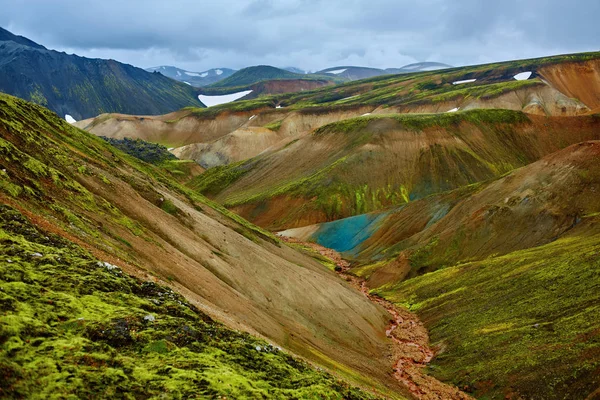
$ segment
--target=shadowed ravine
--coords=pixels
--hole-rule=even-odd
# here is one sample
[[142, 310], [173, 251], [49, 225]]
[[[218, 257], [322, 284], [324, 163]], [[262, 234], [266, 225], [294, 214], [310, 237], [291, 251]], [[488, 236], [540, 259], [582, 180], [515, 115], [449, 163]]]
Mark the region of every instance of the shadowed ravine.
[[416, 398], [429, 400], [440, 399], [456, 399], [464, 400], [473, 398], [454, 387], [444, 383], [426, 374], [424, 370], [427, 365], [436, 355], [436, 350], [429, 347], [429, 336], [427, 330], [417, 316], [405, 309], [398, 307], [384, 298], [371, 294], [366, 282], [362, 279], [349, 273], [350, 263], [342, 258], [338, 252], [314, 243], [300, 241], [296, 239], [280, 236], [285, 242], [298, 244], [309, 247], [316, 251], [323, 256], [332, 260], [338, 268], [336, 268], [338, 275], [349, 283], [357, 290], [364, 294], [369, 300], [385, 309], [391, 314], [390, 322], [386, 330], [386, 336], [393, 342], [392, 351], [394, 362], [393, 376], [405, 386]]

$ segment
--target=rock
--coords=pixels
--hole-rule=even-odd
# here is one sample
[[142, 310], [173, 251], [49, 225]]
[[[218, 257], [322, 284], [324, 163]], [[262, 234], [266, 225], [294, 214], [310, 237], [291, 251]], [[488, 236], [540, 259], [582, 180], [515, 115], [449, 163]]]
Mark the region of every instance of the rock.
[[144, 320], [150, 322], [154, 322], [156, 318], [153, 315], [149, 314], [145, 316], [144, 315]]
[[43, 257], [43, 255], [41, 253], [37, 252], [34, 253], [33, 252], [31, 256], [33, 257], [40, 258], [38, 257]]
[[262, 347], [260, 346], [256, 346], [255, 349], [260, 352], [262, 349]]

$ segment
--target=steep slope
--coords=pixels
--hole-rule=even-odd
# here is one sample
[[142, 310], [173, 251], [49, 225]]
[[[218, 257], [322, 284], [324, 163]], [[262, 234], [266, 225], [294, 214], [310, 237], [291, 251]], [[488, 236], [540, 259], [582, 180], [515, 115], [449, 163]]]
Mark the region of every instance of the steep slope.
[[200, 72], [194, 72], [188, 71], [172, 66], [160, 66], [158, 67], [146, 68], [145, 70], [149, 72], [159, 72], [168, 77], [191, 85], [197, 87], [204, 87], [229, 77], [237, 71], [235, 70], [227, 68], [216, 68]]
[[4, 398], [150, 398], [167, 394], [172, 398], [206, 397], [263, 398], [305, 397], [366, 399], [371, 397], [296, 359], [264, 341], [225, 327], [215, 322], [169, 288], [130, 277], [114, 265], [96, 258], [83, 248], [60, 236], [39, 229], [15, 209], [0, 204], [0, 377], [0, 396]]
[[68, 114], [77, 120], [108, 112], [118, 112], [132, 114], [163, 114], [188, 106], [200, 106], [195, 89], [183, 83], [177, 82], [164, 76], [147, 72], [142, 69], [111, 60], [91, 59], [49, 50], [24, 38], [15, 36], [0, 27], [0, 91], [26, 99], [48, 107], [63, 117]]
[[45, 109], [12, 97], [0, 95], [0, 149], [2, 153], [0, 189], [2, 202], [19, 210], [41, 226], [83, 246], [95, 256], [145, 280], [160, 280], [184, 295], [190, 303], [229, 326], [263, 336], [272, 342], [361, 382], [376, 386], [383, 384], [401, 390], [391, 375], [392, 360], [388, 358], [390, 344], [385, 336], [385, 328], [389, 318], [385, 310], [372, 304], [316, 261], [281, 244], [270, 235], [169, 179], [158, 169], [129, 157], [102, 140], [70, 126]]
[[599, 310], [600, 295], [597, 290], [600, 274], [600, 264], [597, 257], [600, 247], [600, 141], [576, 144], [493, 181], [426, 198], [396, 210], [284, 232], [288, 235], [319, 242], [346, 251], [345, 256], [354, 260], [354, 273], [365, 278], [375, 293], [417, 312], [424, 321], [439, 352], [430, 369], [434, 376], [451, 382], [479, 398], [502, 399], [568, 399], [595, 398], [600, 381]]
[[467, 112], [425, 115], [409, 114], [364, 116], [327, 125], [277, 151], [264, 154], [244, 162], [217, 169], [211, 169], [195, 179], [191, 185], [257, 224], [275, 231], [338, 219], [416, 200], [423, 197], [496, 177], [534, 161], [567, 145], [585, 140], [600, 139], [600, 120], [596, 117], [542, 117], [504, 110], [473, 110]]
[[593, 59], [582, 63], [570, 62], [557, 65], [550, 65], [540, 69], [539, 74], [564, 94], [570, 97], [577, 98], [591, 109], [597, 109], [600, 105], [600, 59]]

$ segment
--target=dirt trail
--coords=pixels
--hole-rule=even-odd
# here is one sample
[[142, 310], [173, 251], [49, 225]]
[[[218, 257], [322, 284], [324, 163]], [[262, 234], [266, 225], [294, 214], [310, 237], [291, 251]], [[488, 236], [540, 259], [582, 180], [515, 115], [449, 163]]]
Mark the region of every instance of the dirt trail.
[[454, 387], [444, 383], [426, 374], [423, 370], [436, 354], [429, 346], [429, 338], [427, 330], [417, 316], [402, 308], [397, 307], [392, 303], [378, 296], [370, 294], [365, 281], [349, 273], [350, 263], [342, 258], [338, 252], [314, 243], [302, 242], [293, 238], [281, 237], [285, 242], [300, 244], [311, 248], [333, 261], [340, 268], [338, 274], [373, 302], [378, 304], [387, 310], [392, 317], [386, 332], [387, 337], [393, 341], [394, 377], [405, 385], [416, 398], [427, 400], [444, 400], [448, 399], [457, 400], [469, 400], [473, 398]]

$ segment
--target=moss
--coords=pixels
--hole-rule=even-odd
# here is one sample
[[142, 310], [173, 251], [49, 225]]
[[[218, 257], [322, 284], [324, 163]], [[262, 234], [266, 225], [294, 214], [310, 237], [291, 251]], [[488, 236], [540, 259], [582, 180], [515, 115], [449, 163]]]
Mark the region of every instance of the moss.
[[347, 385], [261, 340], [240, 332], [230, 330], [212, 320], [169, 289], [149, 282], [142, 282], [126, 275], [118, 267], [94, 258], [83, 249], [58, 236], [40, 231], [15, 210], [5, 206], [0, 206], [0, 377], [0, 396], [4, 398], [150, 398], [167, 394], [171, 398], [209, 397], [250, 398], [295, 398], [370, 399], [374, 397]]
[[175, 215], [179, 213], [179, 210], [172, 201], [171, 201], [167, 199], [163, 201], [162, 201], [160, 205], [160, 208], [164, 211], [172, 215]]
[[584, 230], [579, 235], [564, 238], [540, 247], [516, 252], [500, 257], [450, 267], [396, 284], [378, 289], [376, 293], [416, 311], [428, 328], [433, 345], [444, 346], [444, 351], [434, 359], [429, 371], [436, 377], [466, 389], [479, 398], [502, 399], [506, 396], [513, 398], [574, 399], [583, 397], [597, 389], [600, 382], [600, 333], [597, 322], [600, 318], [600, 295], [596, 287], [600, 279], [600, 235]]
[[281, 127], [282, 124], [282, 120], [277, 120], [266, 125], [263, 127], [274, 131], [279, 131]]
[[202, 193], [207, 195], [219, 193], [222, 190], [239, 179], [251, 169], [251, 163], [246, 161], [242, 161], [225, 166], [219, 166], [208, 169], [206, 172], [189, 182], [188, 186]]

